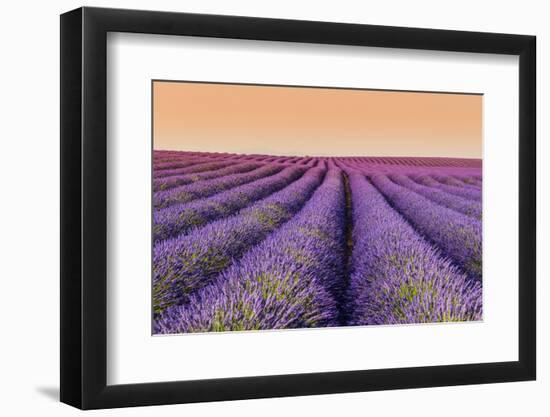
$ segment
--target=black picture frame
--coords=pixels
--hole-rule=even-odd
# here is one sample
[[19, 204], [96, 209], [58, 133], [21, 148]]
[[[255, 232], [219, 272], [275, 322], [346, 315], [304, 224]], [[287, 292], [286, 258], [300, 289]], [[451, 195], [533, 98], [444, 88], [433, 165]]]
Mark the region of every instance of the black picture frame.
[[[532, 36], [288, 20], [244, 17], [95, 8], [83, 7], [61, 15], [61, 307], [61, 401], [82, 409], [89, 409], [305, 395], [534, 380], [536, 376], [536, 145], [535, 139], [536, 77], [536, 38]], [[107, 370], [106, 307], [107, 181], [106, 40], [108, 32], [121, 32], [277, 41], [517, 55], [519, 59], [519, 281], [519, 361], [488, 363], [249, 377], [108, 386], [106, 382]]]

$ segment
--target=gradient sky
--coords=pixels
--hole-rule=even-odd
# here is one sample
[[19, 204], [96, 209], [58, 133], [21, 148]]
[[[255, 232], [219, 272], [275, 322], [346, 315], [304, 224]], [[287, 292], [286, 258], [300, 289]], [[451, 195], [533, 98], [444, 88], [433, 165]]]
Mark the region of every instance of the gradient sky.
[[478, 95], [314, 88], [155, 81], [153, 85], [154, 149], [268, 154], [275, 155], [356, 156], [427, 156], [481, 158], [482, 148], [482, 96]]

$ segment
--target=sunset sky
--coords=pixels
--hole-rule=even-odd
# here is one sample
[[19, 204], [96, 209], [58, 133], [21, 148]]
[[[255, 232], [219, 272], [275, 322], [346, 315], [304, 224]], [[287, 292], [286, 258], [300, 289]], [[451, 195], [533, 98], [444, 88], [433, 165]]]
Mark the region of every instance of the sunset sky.
[[340, 89], [178, 82], [154, 81], [153, 96], [154, 149], [268, 154], [275, 155], [356, 156], [427, 156], [481, 158], [482, 148], [482, 95], [476, 95]]

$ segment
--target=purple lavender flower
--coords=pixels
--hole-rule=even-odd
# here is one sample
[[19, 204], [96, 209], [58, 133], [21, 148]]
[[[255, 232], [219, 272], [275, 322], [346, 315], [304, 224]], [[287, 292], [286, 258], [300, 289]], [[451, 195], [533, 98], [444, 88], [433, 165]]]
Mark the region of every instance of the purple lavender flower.
[[173, 204], [184, 203], [200, 198], [208, 197], [220, 192], [276, 173], [282, 170], [284, 166], [277, 164], [267, 164], [248, 172], [241, 173], [237, 173], [219, 178], [215, 178], [190, 184], [180, 186], [163, 191], [156, 192], [153, 197], [155, 208], [160, 208], [167, 207]]
[[224, 168], [229, 166], [235, 164], [235, 162], [226, 160], [227, 161], [209, 162], [203, 162], [189, 166], [182, 167], [178, 168], [162, 169], [155, 169], [153, 173], [153, 178], [160, 178], [172, 176], [177, 175], [181, 175], [185, 174], [196, 173], [218, 169]]
[[338, 324], [337, 298], [341, 293], [344, 280], [344, 215], [344, 189], [341, 170], [334, 169], [328, 172], [323, 183], [315, 192], [301, 211], [287, 223], [260, 244], [254, 247], [210, 284], [194, 294], [186, 304], [169, 307], [155, 322], [155, 333], [170, 333], [312, 327], [333, 326]]
[[154, 333], [168, 333], [267, 329], [476, 320], [482, 319], [481, 246], [481, 161], [456, 158], [370, 157], [305, 157], [202, 152], [154, 151], [153, 274]]
[[459, 271], [435, 248], [418, 235], [410, 225], [394, 210], [390, 207], [380, 193], [358, 172], [350, 172], [350, 180], [353, 202], [353, 239], [352, 266], [348, 299], [352, 309], [350, 316], [350, 325], [408, 323], [480, 320], [482, 316], [482, 291], [480, 283], [470, 279]]
[[239, 210], [283, 188], [303, 174], [306, 169], [296, 166], [291, 166], [278, 173], [225, 191], [207, 198], [200, 199], [187, 203], [172, 205], [166, 208], [155, 210], [153, 214], [153, 238], [155, 242], [186, 233], [193, 229], [204, 225], [211, 221], [230, 216]]
[[467, 216], [447, 208], [437, 205], [424, 197], [394, 183], [383, 175], [371, 175], [370, 178], [375, 186], [383, 193], [408, 221], [412, 223], [419, 232], [437, 244], [444, 253], [455, 261], [471, 276], [481, 279], [482, 267], [482, 231], [480, 222]]
[[239, 173], [248, 172], [261, 166], [259, 163], [240, 163], [242, 164], [231, 165], [222, 169], [218, 169], [196, 173], [171, 176], [167, 177], [155, 178], [153, 181], [153, 191], [163, 191], [178, 186], [200, 181], [223, 177], [227, 175]]
[[390, 174], [388, 177], [394, 182], [431, 200], [443, 206], [472, 217], [479, 219], [481, 219], [482, 213], [481, 205], [479, 202], [467, 200], [463, 198], [446, 193], [443, 191], [436, 188], [431, 188], [417, 183], [406, 176], [401, 174]]
[[249, 249], [263, 240], [266, 236], [292, 217], [310, 197], [321, 181], [325, 170], [314, 168], [307, 171], [302, 177], [285, 188], [230, 217], [212, 222], [202, 228], [198, 228], [188, 235], [162, 241], [156, 244], [153, 251], [153, 303], [155, 312], [160, 313], [168, 306], [185, 302], [191, 293], [209, 284], [218, 274], [240, 258]]
[[458, 186], [454, 185], [445, 184], [443, 181], [444, 176], [438, 175], [431, 175], [424, 174], [420, 175], [412, 175], [411, 178], [412, 179], [420, 184], [427, 186], [436, 188], [453, 195], [456, 195], [468, 199], [478, 201], [482, 201], [482, 194], [481, 190], [473, 187], [467, 187], [463, 184]]

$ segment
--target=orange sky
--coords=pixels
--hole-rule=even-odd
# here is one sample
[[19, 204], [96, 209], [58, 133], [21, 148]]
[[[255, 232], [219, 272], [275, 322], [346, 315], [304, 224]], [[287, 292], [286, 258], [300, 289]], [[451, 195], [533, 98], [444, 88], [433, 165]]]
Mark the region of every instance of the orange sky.
[[482, 95], [420, 93], [385, 91], [291, 87], [155, 81], [153, 86], [154, 126], [154, 149], [270, 154], [274, 155], [359, 156], [431, 156], [480, 158], [482, 150]]

